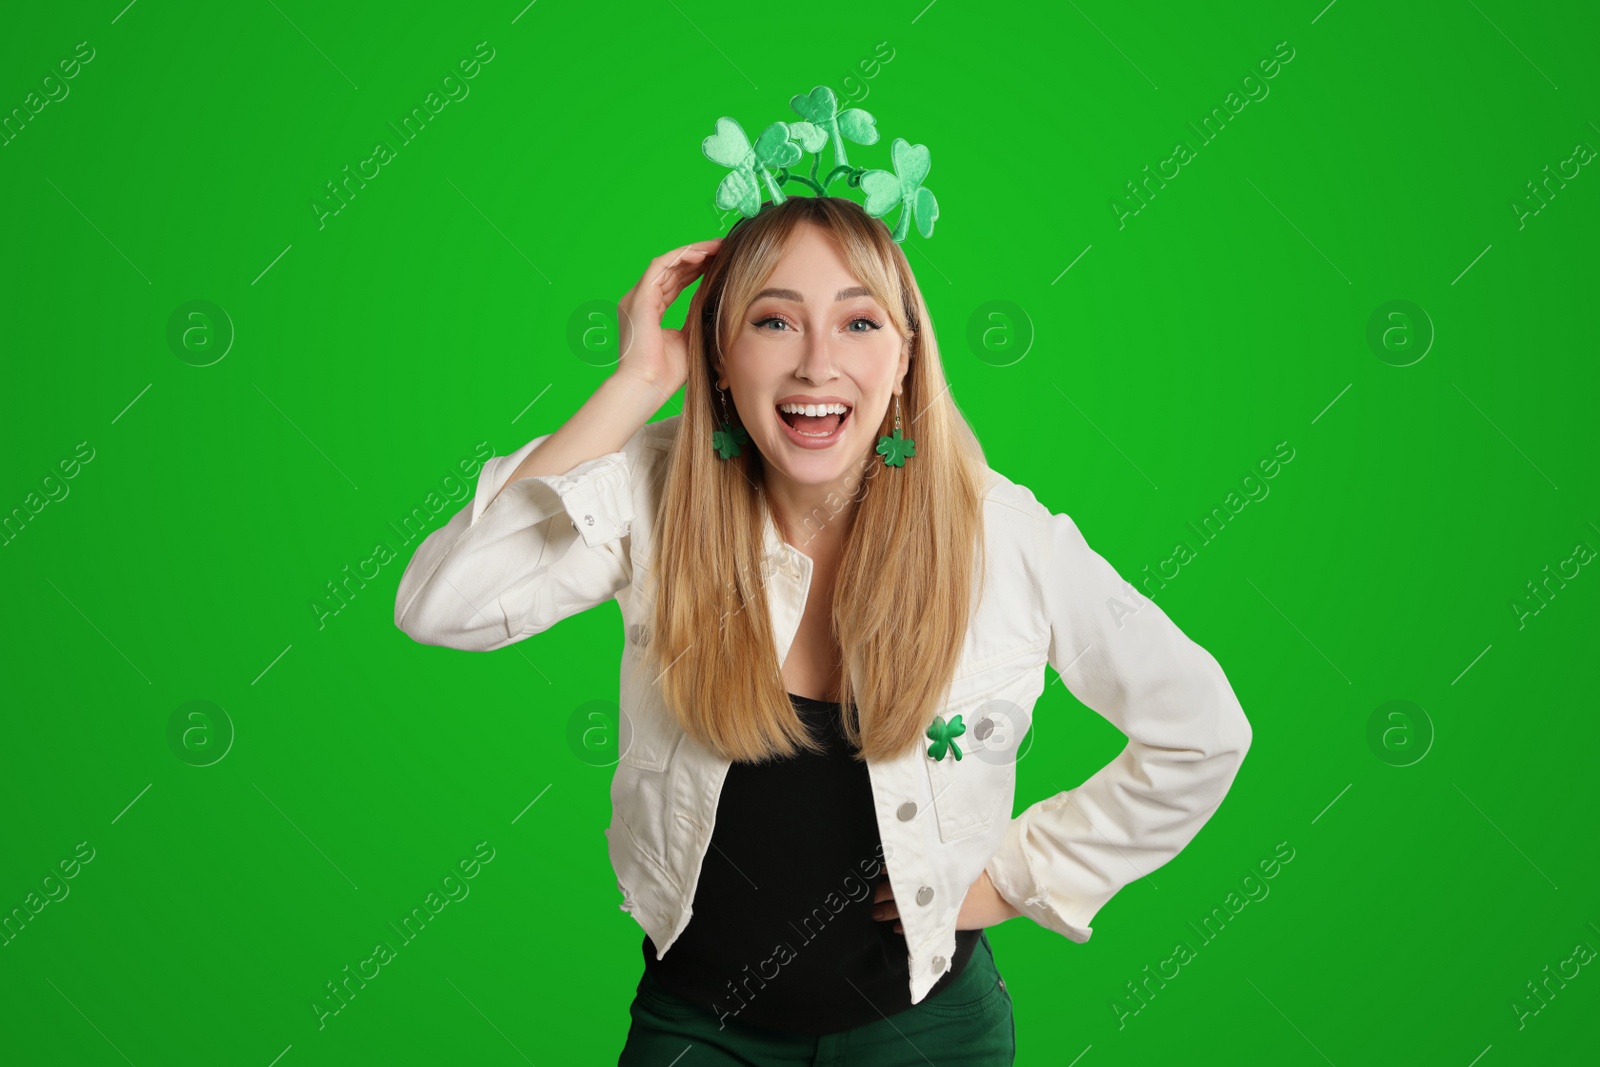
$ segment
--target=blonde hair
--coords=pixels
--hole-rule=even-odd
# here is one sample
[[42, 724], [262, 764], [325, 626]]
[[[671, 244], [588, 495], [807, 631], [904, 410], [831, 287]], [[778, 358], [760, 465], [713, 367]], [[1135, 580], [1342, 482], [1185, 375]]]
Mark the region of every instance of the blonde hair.
[[[883, 223], [846, 198], [796, 196], [737, 223], [713, 257], [691, 301], [684, 329], [689, 354], [687, 388], [678, 433], [666, 461], [647, 586], [654, 598], [645, 652], [657, 673], [660, 694], [687, 734], [730, 760], [753, 762], [821, 749], [790, 703], [775, 650], [761, 562], [766, 511], [762, 458], [752, 442], [731, 459], [721, 459], [710, 442], [722, 419], [715, 402], [716, 369], [751, 302], [779, 262], [791, 236], [803, 222], [819, 227], [836, 240], [847, 266], [885, 310], [911, 349], [901, 402], [903, 435], [916, 441], [916, 454], [899, 468], [870, 453], [859, 473], [862, 489], [831, 498], [824, 524], [857, 499], [844, 539], [829, 627], [842, 652], [841, 725], [859, 760], [888, 760], [917, 744], [952, 681], [984, 573], [981, 510], [986, 462], [977, 439], [950, 397], [924, 300], [904, 253]], [[892, 432], [894, 407], [891, 401], [877, 435]]]

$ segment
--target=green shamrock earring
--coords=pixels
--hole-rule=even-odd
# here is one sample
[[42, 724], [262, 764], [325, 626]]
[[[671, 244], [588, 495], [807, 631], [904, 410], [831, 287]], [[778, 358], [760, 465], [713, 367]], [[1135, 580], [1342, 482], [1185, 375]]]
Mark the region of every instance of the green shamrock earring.
[[876, 449], [877, 453], [883, 455], [885, 465], [904, 467], [905, 458], [916, 456], [914, 440], [902, 436], [899, 400], [898, 394], [895, 399], [895, 426], [892, 435], [884, 435], [879, 438]]
[[718, 392], [722, 407], [723, 417], [721, 428], [713, 431], [712, 442], [714, 448], [722, 459], [729, 459], [740, 454], [740, 444], [749, 442], [749, 437], [742, 425], [735, 426], [731, 423], [728, 413], [725, 391], [719, 387]]
[[935, 716], [925, 735], [935, 742], [929, 747], [928, 755], [936, 761], [943, 759], [947, 750], [953, 753], [956, 760], [962, 759], [962, 753], [954, 739], [965, 733], [961, 715], [957, 714], [947, 723], [942, 716]]

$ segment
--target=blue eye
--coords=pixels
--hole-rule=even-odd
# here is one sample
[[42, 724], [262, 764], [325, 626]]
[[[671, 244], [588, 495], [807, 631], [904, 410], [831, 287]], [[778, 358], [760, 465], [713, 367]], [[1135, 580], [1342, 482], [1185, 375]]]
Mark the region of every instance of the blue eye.
[[[847, 330], [847, 332], [864, 333], [883, 328], [881, 324], [866, 316], [858, 316], [849, 323], [850, 327], [863, 323], [871, 330]], [[781, 323], [787, 328], [783, 331], [766, 331], [770, 332], [789, 332], [787, 321], [777, 316], [768, 316], [755, 321], [752, 325], [758, 328], [764, 327], [769, 323]]]

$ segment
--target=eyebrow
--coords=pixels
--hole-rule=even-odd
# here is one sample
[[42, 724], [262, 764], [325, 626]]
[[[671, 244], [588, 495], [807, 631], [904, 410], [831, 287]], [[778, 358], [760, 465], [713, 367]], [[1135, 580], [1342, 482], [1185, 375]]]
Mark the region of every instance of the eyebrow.
[[[770, 296], [802, 303], [805, 302], [803, 296], [797, 291], [791, 289], [775, 288], [766, 288], [756, 294], [756, 298]], [[835, 302], [841, 302], [847, 299], [858, 296], [872, 296], [866, 287], [857, 286], [840, 290], [835, 297]]]

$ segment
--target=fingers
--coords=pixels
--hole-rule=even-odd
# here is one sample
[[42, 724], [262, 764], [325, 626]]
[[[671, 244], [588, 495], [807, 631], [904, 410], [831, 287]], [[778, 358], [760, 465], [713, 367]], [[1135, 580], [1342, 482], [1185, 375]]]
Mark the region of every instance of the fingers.
[[669, 262], [658, 268], [652, 265], [651, 283], [662, 289], [666, 302], [670, 303], [667, 293], [673, 298], [703, 270], [706, 259], [710, 253], [702, 249], [686, 248]]
[[703, 273], [707, 261], [716, 251], [716, 247], [705, 247], [705, 241], [679, 249], [666, 263], [652, 263], [651, 272], [652, 284], [659, 288], [662, 309], [670, 306], [687, 286]]
[[644, 274], [645, 278], [651, 278], [662, 268], [678, 261], [685, 253], [693, 251], [698, 252], [713, 251], [720, 246], [720, 238], [696, 242], [669, 250], [655, 257], [650, 261]]
[[899, 915], [890, 884], [885, 880], [877, 885], [874, 890], [872, 915], [874, 919], [898, 919]]
[[691, 279], [702, 267], [705, 259], [721, 248], [722, 238], [714, 238], [692, 243], [662, 254], [651, 261], [644, 277], [652, 284], [658, 284], [675, 274], [684, 275]]
[[700, 275], [708, 258], [720, 249], [723, 238], [713, 238], [692, 243], [672, 250], [652, 259], [641, 277], [620, 300], [618, 304], [625, 305], [639, 298], [641, 286], [649, 287], [649, 303], [662, 312], [674, 302], [684, 289]]
[[904, 933], [897, 906], [894, 901], [892, 888], [887, 876], [887, 865], [882, 867], [884, 879], [874, 889], [874, 906], [872, 914], [875, 920], [894, 920], [893, 932]]

